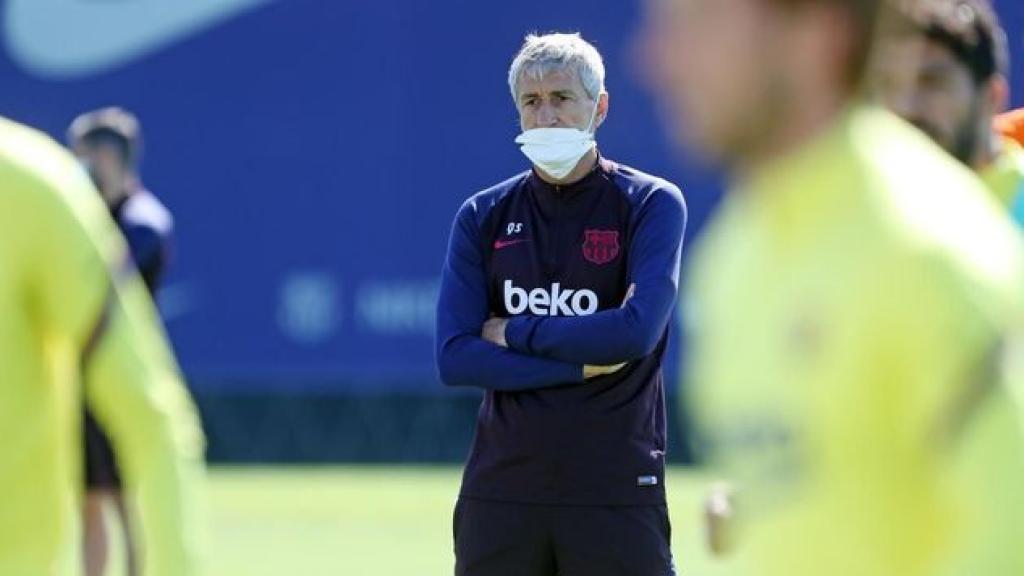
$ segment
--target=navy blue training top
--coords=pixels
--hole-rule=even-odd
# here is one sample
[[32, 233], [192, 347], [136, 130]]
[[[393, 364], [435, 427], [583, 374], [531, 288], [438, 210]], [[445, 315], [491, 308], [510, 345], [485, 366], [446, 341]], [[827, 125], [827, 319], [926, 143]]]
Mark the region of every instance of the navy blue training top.
[[151, 294], [155, 295], [170, 257], [173, 227], [173, 220], [168, 210], [149, 191], [140, 189], [128, 195], [112, 208], [111, 213], [127, 242], [132, 258]]
[[[591, 173], [567, 187], [547, 184], [531, 170], [477, 194], [463, 204], [453, 224], [437, 312], [437, 360], [441, 378], [447, 385], [478, 387], [485, 390], [461, 491], [463, 498], [542, 504], [595, 505], [659, 504], [664, 502], [665, 398], [661, 367], [677, 288], [686, 209], [680, 190], [671, 183], [601, 158]], [[511, 318], [506, 329], [507, 349], [481, 339], [481, 326], [491, 315]], [[612, 365], [629, 363], [618, 372], [585, 381], [582, 365]], [[636, 285], [634, 297], [621, 305], [631, 283]]]

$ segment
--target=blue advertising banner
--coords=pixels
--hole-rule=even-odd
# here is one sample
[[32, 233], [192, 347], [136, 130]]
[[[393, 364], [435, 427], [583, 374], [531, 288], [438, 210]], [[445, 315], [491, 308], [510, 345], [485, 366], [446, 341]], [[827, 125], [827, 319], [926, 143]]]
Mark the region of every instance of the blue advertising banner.
[[[715, 175], [682, 157], [667, 135], [630, 46], [640, 17], [641, 3], [526, 0], [509, 4], [460, 0], [382, 0], [370, 2], [326, 0], [139, 0], [116, 2], [80, 0], [7, 0], [2, 3], [3, 49], [0, 61], [0, 114], [40, 127], [60, 139], [73, 116], [92, 108], [115, 104], [135, 111], [142, 121], [145, 135], [144, 182], [173, 210], [177, 229], [176, 257], [160, 304], [183, 367], [194, 382], [225, 380], [252, 382], [338, 381], [347, 389], [372, 391], [381, 387], [436, 388], [432, 358], [434, 302], [451, 219], [465, 197], [528, 167], [513, 141], [519, 125], [506, 82], [507, 68], [525, 33], [532, 31], [579, 31], [598, 46], [606, 60], [612, 111], [598, 138], [604, 155], [678, 182], [688, 197], [692, 236], [716, 203]], [[1017, 52], [1024, 41], [1024, 7], [1016, 0], [998, 2]], [[1016, 62], [1017, 79], [1024, 78], [1024, 67]]]

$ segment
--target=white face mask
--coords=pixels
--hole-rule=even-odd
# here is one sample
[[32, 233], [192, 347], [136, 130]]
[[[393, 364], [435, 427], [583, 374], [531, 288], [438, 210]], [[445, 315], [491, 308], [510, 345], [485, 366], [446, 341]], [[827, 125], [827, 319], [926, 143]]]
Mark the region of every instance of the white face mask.
[[565, 178], [576, 166], [582, 157], [596, 146], [592, 129], [596, 119], [598, 102], [596, 104], [586, 131], [575, 128], [538, 128], [525, 131], [516, 138], [515, 142], [520, 145], [522, 151], [538, 169], [557, 180]]

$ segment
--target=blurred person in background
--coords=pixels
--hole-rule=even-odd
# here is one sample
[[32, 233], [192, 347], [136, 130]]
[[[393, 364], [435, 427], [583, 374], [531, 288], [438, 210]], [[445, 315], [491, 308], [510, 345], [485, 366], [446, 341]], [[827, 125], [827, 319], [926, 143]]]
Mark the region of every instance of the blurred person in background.
[[0, 119], [0, 263], [0, 366], [3, 374], [0, 384], [0, 482], [6, 498], [0, 509], [0, 575], [71, 575], [81, 573], [80, 544], [83, 400], [109, 435], [118, 454], [126, 493], [138, 518], [142, 574], [176, 576], [195, 574], [198, 570], [198, 544], [202, 538], [197, 499], [202, 480], [202, 434], [192, 402], [185, 388], [145, 286], [132, 264], [124, 242], [81, 166], [60, 146], [32, 129]]
[[890, 109], [923, 131], [948, 152], [978, 173], [1000, 203], [1008, 208], [1012, 207], [1024, 193], [1024, 150], [1018, 142], [999, 133], [994, 121], [997, 114], [1005, 110], [1009, 97], [1009, 57], [1006, 36], [992, 7], [987, 0], [894, 0], [900, 19], [886, 27], [874, 82], [877, 94]]
[[133, 259], [151, 293], [155, 296], [167, 267], [172, 248], [173, 219], [166, 207], [148, 190], [143, 186], [139, 170], [142, 156], [142, 132], [140, 123], [135, 115], [121, 108], [111, 107], [84, 113], [74, 120], [68, 130], [69, 146], [86, 169], [126, 239]]
[[[713, 550], [727, 556], [722, 567], [744, 575], [917, 576], [940, 574], [1023, 574], [1019, 558], [1006, 558], [1020, 530], [995, 530], [1020, 523], [1022, 460], [1020, 413], [1012, 398], [1021, 370], [1013, 366], [1024, 314], [1024, 257], [1018, 233], [974, 175], [919, 132], [890, 113], [865, 103], [863, 83], [883, 2], [876, 0], [651, 0], [642, 37], [658, 92], [672, 114], [676, 132], [732, 173], [730, 189], [695, 256], [686, 304], [691, 346], [687, 399], [698, 417], [699, 442], [712, 473], [731, 482], [709, 498], [709, 537]], [[994, 520], [992, 492], [1000, 496], [1010, 521]]]
[[[142, 148], [141, 126], [133, 114], [120, 108], [109, 107], [82, 114], [73, 121], [68, 130], [69, 146], [87, 171], [127, 242], [131, 257], [154, 298], [166, 267], [170, 252], [173, 223], [170, 213], [141, 183], [139, 172]], [[109, 545], [104, 510], [111, 504], [124, 537], [129, 575], [138, 573], [130, 520], [121, 489], [121, 480], [114, 451], [90, 411], [85, 411], [85, 470], [86, 492], [84, 507], [84, 531], [86, 576], [102, 576], [106, 570]]]
[[453, 224], [437, 312], [437, 359], [441, 378], [447, 385], [477, 387], [486, 391], [454, 516], [456, 574], [488, 576], [591, 576], [636, 574], [663, 576], [674, 574], [665, 490], [666, 411], [661, 370], [671, 312], [675, 301], [686, 212], [680, 189], [668, 182], [604, 158], [596, 150], [595, 133], [610, 111], [603, 61], [597, 50], [577, 34], [529, 35], [509, 71], [509, 84], [523, 132], [516, 140], [534, 167], [472, 197], [463, 204]]

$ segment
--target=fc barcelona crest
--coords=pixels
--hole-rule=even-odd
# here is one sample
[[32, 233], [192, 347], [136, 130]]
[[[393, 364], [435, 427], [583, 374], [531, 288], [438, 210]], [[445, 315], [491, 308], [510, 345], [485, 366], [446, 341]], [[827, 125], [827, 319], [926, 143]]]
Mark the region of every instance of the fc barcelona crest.
[[618, 255], [620, 250], [619, 245], [619, 232], [611, 230], [584, 230], [585, 240], [583, 246], [583, 254], [586, 260], [595, 264], [600, 265], [606, 264], [614, 260]]

